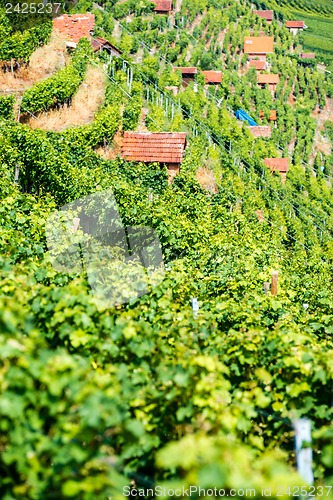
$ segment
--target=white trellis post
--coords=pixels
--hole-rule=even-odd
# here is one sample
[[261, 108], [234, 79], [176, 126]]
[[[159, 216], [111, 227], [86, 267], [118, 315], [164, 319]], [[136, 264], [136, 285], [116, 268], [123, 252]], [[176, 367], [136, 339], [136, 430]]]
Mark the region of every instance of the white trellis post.
[[16, 183], [18, 182], [20, 170], [20, 166], [17, 164], [15, 167], [14, 182]]
[[198, 315], [199, 307], [199, 303], [197, 298], [192, 298], [191, 301], [193, 313], [193, 317], [196, 319]]
[[[311, 420], [305, 418], [293, 420], [293, 424], [295, 432], [295, 445], [297, 465], [297, 469], [300, 476], [310, 485], [313, 485], [314, 479], [312, 468], [312, 454], [311, 441], [312, 443], [311, 434]], [[303, 443], [307, 443], [307, 447], [303, 447]]]
[[133, 69], [131, 66], [129, 69], [129, 85], [130, 91], [132, 90], [133, 76]]

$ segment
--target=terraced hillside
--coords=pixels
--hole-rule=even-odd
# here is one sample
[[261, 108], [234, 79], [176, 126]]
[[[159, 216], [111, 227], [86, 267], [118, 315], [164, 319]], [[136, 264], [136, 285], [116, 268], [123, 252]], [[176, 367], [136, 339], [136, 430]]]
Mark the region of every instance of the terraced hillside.
[[[79, 17], [65, 18], [62, 35], [66, 47], [65, 65], [23, 91], [0, 94], [0, 431], [0, 492], [3, 499], [98, 499], [132, 497], [197, 497], [223, 496], [283, 499], [301, 495], [333, 498], [333, 313], [332, 309], [333, 229], [333, 201], [332, 110], [333, 84], [330, 73], [319, 72], [315, 61], [302, 59], [302, 37], [290, 34], [278, 12], [271, 24], [253, 12], [253, 4], [247, 0], [178, 0], [168, 14], [156, 14], [153, 1], [114, 0], [99, 4], [80, 0], [72, 11]], [[1, 11], [7, 41], [0, 48], [3, 61], [12, 63], [13, 79], [24, 80], [16, 65], [26, 63], [50, 38], [51, 23], [36, 42], [34, 26], [15, 34]], [[294, 451], [295, 420], [310, 419], [313, 455], [307, 474], [297, 465], [300, 453]], [[94, 13], [94, 32], [73, 43], [69, 27], [90, 21]], [[91, 82], [98, 73], [99, 88]]]
[[306, 50], [310, 52], [316, 52], [319, 60], [325, 62], [329, 71], [333, 72], [333, 59], [332, 55], [333, 49], [333, 36], [332, 32], [333, 14], [333, 5], [331, 0], [296, 0], [292, 1], [282, 0], [273, 0], [271, 1], [261, 2], [261, 5], [265, 5], [269, 8], [273, 8], [280, 12], [286, 17], [292, 19], [303, 19], [308, 27], [302, 38], [302, 42]]

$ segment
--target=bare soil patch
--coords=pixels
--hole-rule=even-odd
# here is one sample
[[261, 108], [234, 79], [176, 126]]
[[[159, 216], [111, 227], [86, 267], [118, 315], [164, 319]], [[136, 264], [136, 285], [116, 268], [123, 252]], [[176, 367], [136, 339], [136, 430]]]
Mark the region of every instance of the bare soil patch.
[[331, 142], [328, 138], [324, 137], [322, 133], [325, 127], [325, 122], [329, 121], [333, 121], [333, 98], [327, 98], [325, 107], [322, 111], [317, 107], [312, 116], [316, 119], [317, 123], [317, 128], [314, 142], [316, 150], [328, 155], [332, 154], [332, 146]]
[[196, 178], [201, 186], [208, 191], [213, 194], [215, 194], [218, 192], [218, 188], [216, 183], [216, 179], [213, 171], [208, 168], [209, 167], [203, 166], [205, 167], [199, 167], [197, 171], [196, 172]]
[[71, 105], [69, 107], [66, 105], [59, 110], [54, 110], [40, 114], [36, 117], [30, 117], [28, 123], [31, 128], [53, 131], [60, 131], [75, 126], [79, 126], [88, 124], [93, 121], [95, 115], [104, 102], [105, 96], [106, 76], [99, 67], [89, 67], [84, 81], [80, 86], [78, 91], [73, 98]]

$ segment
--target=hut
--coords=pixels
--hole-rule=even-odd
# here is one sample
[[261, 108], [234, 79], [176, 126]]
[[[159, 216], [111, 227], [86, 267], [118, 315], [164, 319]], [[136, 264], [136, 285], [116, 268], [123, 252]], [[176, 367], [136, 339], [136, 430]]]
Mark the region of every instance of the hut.
[[270, 24], [272, 23], [274, 14], [273, 11], [274, 10], [254, 10], [253, 13], [263, 19], [264, 19]]
[[302, 31], [307, 28], [304, 21], [286, 21], [286, 26], [294, 36], [298, 34], [300, 30], [301, 31]]
[[258, 84], [261, 88], [265, 88], [267, 84], [269, 90], [273, 92], [275, 92], [280, 79], [278, 74], [258, 74]]
[[249, 36], [244, 38], [244, 53], [249, 55], [249, 60], [258, 59], [262, 61], [266, 61], [266, 55], [274, 52], [274, 38], [267, 36], [261, 36], [257, 37], [253, 36]]
[[93, 36], [95, 21], [95, 15], [90, 13], [86, 13], [84, 14], [64, 14], [54, 19], [53, 20], [53, 28], [59, 32], [64, 37], [67, 42], [78, 43], [81, 38], [85, 37], [91, 39], [92, 34]]
[[122, 51], [116, 47], [107, 40], [103, 38], [99, 37], [96, 37], [91, 40], [91, 46], [93, 50], [93, 52], [100, 52], [105, 51], [112, 57], [119, 57], [122, 53]]
[[249, 61], [249, 68], [255, 67], [256, 71], [261, 71], [266, 70], [267, 66], [267, 62], [263, 60], [258, 60], [254, 59]]
[[288, 158], [265, 158], [265, 162], [266, 166], [270, 168], [271, 172], [273, 172], [277, 171], [280, 173], [281, 177], [282, 183], [285, 183], [288, 170], [289, 170], [289, 163]]
[[251, 126], [247, 127], [250, 132], [255, 138], [260, 138], [258, 137], [265, 138], [271, 138], [272, 131], [270, 126], [265, 125], [263, 126]]
[[185, 87], [195, 80], [195, 75], [196, 75], [198, 71], [196, 67], [174, 67], [173, 70], [174, 72], [179, 71], [181, 72], [182, 76], [182, 86]]
[[315, 53], [300, 53], [299, 55], [300, 59], [305, 60], [314, 60], [315, 58]]
[[157, 162], [167, 166], [169, 175], [169, 183], [179, 173], [186, 145], [186, 133], [178, 132], [137, 132], [125, 131], [122, 146], [122, 157], [129, 161], [152, 163]]
[[222, 71], [216, 71], [211, 70], [207, 71], [202, 71], [203, 74], [205, 78], [205, 84], [210, 86], [212, 85], [216, 86], [221, 84], [222, 82]]
[[158, 14], [169, 14], [172, 10], [172, 0], [153, 0], [153, 4], [154, 2], [155, 4], [154, 12]]

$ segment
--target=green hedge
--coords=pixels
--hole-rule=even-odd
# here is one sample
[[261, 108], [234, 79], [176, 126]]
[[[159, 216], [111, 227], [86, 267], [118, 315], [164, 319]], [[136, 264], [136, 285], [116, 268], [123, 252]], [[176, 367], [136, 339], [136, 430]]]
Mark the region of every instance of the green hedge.
[[0, 96], [0, 119], [9, 119], [13, 118], [13, 108], [15, 100], [15, 98], [12, 94], [8, 96]]

